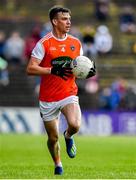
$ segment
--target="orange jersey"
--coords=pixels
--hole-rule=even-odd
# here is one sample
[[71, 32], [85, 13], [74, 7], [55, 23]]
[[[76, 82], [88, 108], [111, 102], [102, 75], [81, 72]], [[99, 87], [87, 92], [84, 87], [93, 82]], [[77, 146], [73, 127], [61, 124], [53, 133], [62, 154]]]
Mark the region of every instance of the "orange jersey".
[[[57, 39], [57, 38], [53, 36], [52, 32], [50, 32], [38, 42], [34, 49], [31, 56], [35, 57], [40, 60], [40, 66], [43, 67], [51, 67], [56, 64], [61, 63], [65, 64], [70, 65], [70, 62], [77, 57], [77, 56], [82, 55], [82, 49], [80, 41], [76, 38], [70, 35], [65, 35], [67, 36], [63, 39]], [[75, 78], [72, 74], [67, 80], [65, 80], [58, 76], [51, 74], [47, 75], [42, 75], [41, 78], [40, 90], [39, 99], [41, 101], [51, 102], [60, 100], [67, 97], [71, 95], [76, 95], [78, 90], [77, 86], [75, 82]]]

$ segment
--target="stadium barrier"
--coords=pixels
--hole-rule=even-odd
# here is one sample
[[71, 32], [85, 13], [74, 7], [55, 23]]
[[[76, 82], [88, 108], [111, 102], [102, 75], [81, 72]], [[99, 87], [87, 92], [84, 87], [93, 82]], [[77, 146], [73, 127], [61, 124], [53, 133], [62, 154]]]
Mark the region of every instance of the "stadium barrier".
[[[96, 111], [98, 112], [87, 111], [83, 111], [82, 114], [82, 123], [79, 134], [88, 135], [110, 136], [110, 135], [114, 134], [135, 135], [136, 135], [136, 112], [104, 112]], [[0, 110], [0, 132], [3, 133], [24, 133], [41, 134], [45, 131], [43, 125], [39, 112], [39, 108], [23, 108], [1, 107]], [[60, 125], [60, 132], [63, 132], [66, 127], [66, 121], [63, 116], [61, 116]]]

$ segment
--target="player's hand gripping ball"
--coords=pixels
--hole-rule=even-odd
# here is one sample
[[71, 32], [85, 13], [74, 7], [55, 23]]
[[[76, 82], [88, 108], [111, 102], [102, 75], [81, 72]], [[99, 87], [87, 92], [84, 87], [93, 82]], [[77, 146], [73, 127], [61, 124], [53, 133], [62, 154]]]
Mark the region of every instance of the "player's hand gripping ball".
[[76, 59], [72, 60], [71, 65], [72, 71], [75, 77], [81, 79], [86, 79], [91, 77], [95, 75], [96, 73], [96, 71], [94, 61], [90, 60], [88, 57], [84, 56], [78, 56]]

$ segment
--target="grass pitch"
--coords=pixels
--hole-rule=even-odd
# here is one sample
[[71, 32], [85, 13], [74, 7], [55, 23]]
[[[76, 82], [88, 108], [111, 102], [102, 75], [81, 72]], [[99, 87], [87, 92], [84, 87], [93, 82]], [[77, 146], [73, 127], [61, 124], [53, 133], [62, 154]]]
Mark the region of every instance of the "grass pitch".
[[76, 136], [75, 139], [77, 146], [78, 151], [77, 155], [74, 159], [70, 159], [67, 155], [65, 150], [65, 146], [63, 137], [60, 137], [61, 151], [62, 161], [64, 169], [64, 175], [60, 176], [54, 176], [54, 166], [48, 151], [46, 144], [47, 139], [46, 135], [39, 136], [27, 135], [15, 135], [9, 134], [5, 135], [0, 134], [0, 178], [3, 179], [38, 179], [68, 179], [130, 179], [136, 179], [136, 137], [123, 137], [121, 136], [103, 137]]

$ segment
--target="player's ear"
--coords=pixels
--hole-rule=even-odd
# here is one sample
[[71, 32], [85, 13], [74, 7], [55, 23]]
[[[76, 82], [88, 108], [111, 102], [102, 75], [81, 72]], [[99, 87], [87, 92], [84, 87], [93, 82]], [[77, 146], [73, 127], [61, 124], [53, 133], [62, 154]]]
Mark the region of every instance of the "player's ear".
[[57, 19], [53, 19], [52, 21], [53, 25], [55, 25], [56, 27], [57, 23]]

